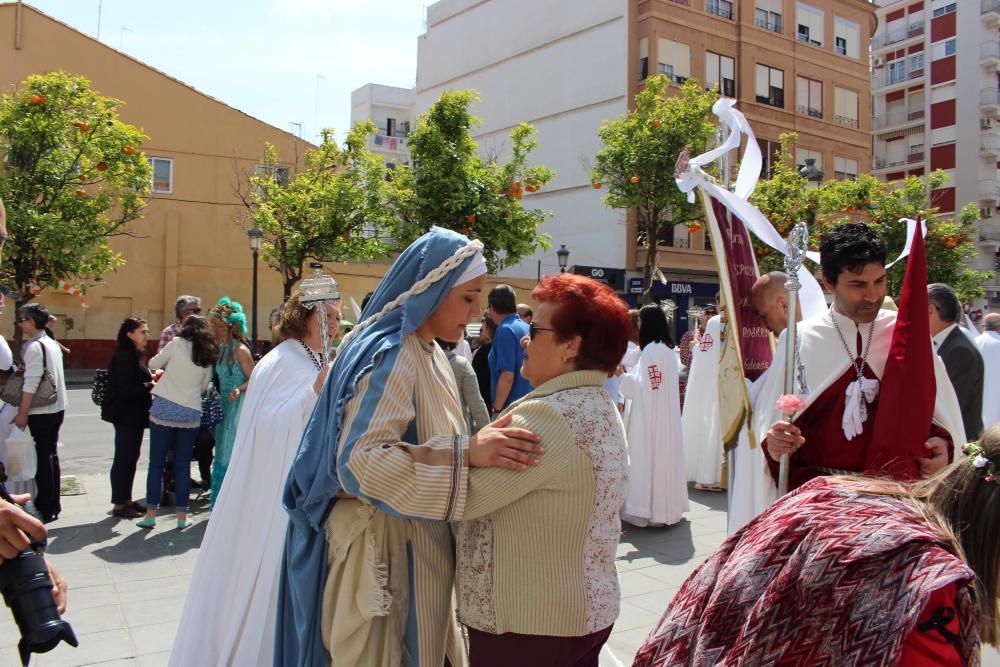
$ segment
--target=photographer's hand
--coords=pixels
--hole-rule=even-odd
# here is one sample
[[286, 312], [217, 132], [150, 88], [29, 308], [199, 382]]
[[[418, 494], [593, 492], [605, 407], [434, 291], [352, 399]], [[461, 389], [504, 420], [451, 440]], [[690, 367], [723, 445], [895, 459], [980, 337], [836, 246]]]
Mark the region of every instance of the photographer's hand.
[[58, 612], [61, 616], [65, 612], [67, 604], [67, 597], [68, 585], [66, 582], [53, 566], [50, 561], [46, 560], [46, 562], [53, 585], [53, 596], [57, 605]]
[[28, 548], [32, 538], [41, 542], [46, 538], [47, 530], [41, 522], [17, 506], [4, 500], [0, 500], [0, 558], [5, 559], [14, 558], [22, 551]]

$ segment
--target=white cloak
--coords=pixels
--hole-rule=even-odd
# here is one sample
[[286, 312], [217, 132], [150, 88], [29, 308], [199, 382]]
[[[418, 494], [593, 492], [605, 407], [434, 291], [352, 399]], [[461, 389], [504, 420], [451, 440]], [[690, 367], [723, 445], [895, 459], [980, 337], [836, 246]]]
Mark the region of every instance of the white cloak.
[[689, 510], [679, 403], [679, 362], [675, 352], [662, 343], [650, 343], [641, 352], [638, 362], [631, 372], [621, 375], [620, 391], [631, 403], [626, 423], [629, 463], [628, 489], [622, 513], [623, 520], [637, 526], [674, 524], [681, 520], [683, 513]]
[[[800, 414], [852, 366], [853, 358], [847, 353], [831, 318], [836, 318], [848, 344], [854, 349], [858, 327], [853, 321], [839, 314], [832, 307], [825, 313], [798, 323], [801, 360], [804, 367], [809, 392], [803, 396], [807, 405]], [[776, 406], [777, 399], [784, 393], [784, 365], [787, 329], [780, 336], [773, 363], [755, 403], [752, 431], [757, 439], [759, 447], [771, 424], [783, 418]], [[933, 355], [937, 390], [932, 422], [949, 432], [957, 451], [965, 441], [964, 427], [957, 398], [940, 357]], [[897, 312], [881, 310], [876, 319], [867, 364], [880, 380], [884, 372]], [[759, 469], [761, 489], [769, 487], [776, 499], [777, 492], [771, 475], [761, 455], [762, 465]], [[860, 327], [863, 343], [867, 337], [869, 324]]]
[[986, 331], [978, 336], [974, 341], [983, 358], [985, 371], [984, 376], [983, 409], [983, 424], [985, 429], [1000, 422], [1000, 332]]
[[[745, 426], [740, 433], [737, 446], [733, 453], [733, 470], [729, 486], [729, 510], [727, 518], [727, 535], [732, 535], [771, 505], [776, 499], [776, 489], [770, 477], [763, 451], [758, 442], [751, 448], [751, 441], [760, 439], [751, 437], [749, 426]], [[753, 382], [746, 380], [752, 408], [756, 412], [759, 395], [771, 371], [770, 368]], [[768, 474], [766, 480], [762, 473]]]
[[692, 342], [692, 362], [689, 370], [682, 421], [683, 438], [688, 481], [710, 486], [718, 486], [721, 482], [721, 470], [724, 454], [719, 403], [719, 372], [721, 344], [721, 315], [716, 315], [709, 319], [699, 345]]
[[288, 518], [282, 506], [282, 493], [288, 472], [317, 397], [312, 386], [319, 373], [298, 340], [287, 340], [270, 351], [253, 370], [234, 443], [230, 466], [200, 549], [169, 662], [172, 667], [250, 665], [269, 667], [273, 664], [276, 601], [282, 553]]

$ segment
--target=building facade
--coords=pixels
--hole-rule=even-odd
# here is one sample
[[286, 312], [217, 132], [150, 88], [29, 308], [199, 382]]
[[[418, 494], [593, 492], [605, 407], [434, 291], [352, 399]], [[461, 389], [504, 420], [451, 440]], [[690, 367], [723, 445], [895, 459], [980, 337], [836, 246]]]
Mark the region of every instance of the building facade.
[[882, 0], [878, 9], [879, 27], [871, 43], [872, 64], [874, 173], [890, 181], [909, 175], [923, 175], [941, 169], [950, 177], [944, 186], [932, 194], [932, 201], [945, 215], [956, 211], [969, 202], [978, 202], [982, 219], [978, 232], [975, 268], [993, 273], [985, 285], [987, 302], [973, 305], [1000, 308], [1000, 217], [996, 214], [1000, 199], [1000, 43], [1000, 0], [959, 1], [935, 0]]
[[383, 155], [388, 165], [400, 165], [409, 164], [410, 158], [407, 140], [415, 121], [414, 112], [414, 90], [410, 89], [370, 83], [353, 91], [351, 97], [351, 125], [367, 120], [372, 120], [377, 128], [377, 132], [370, 140], [369, 147], [373, 152]]

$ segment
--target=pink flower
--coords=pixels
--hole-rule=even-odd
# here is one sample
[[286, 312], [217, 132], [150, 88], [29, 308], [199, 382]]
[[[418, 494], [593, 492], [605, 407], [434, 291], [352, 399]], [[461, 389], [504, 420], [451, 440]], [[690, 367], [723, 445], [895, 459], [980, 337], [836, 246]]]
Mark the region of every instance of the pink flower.
[[801, 396], [793, 394], [784, 394], [779, 397], [776, 403], [776, 408], [784, 414], [787, 415], [795, 414], [805, 408], [806, 402]]
[[992, 475], [988, 475], [985, 477], [985, 481], [989, 482], [993, 482], [995, 481], [995, 477], [991, 474]]

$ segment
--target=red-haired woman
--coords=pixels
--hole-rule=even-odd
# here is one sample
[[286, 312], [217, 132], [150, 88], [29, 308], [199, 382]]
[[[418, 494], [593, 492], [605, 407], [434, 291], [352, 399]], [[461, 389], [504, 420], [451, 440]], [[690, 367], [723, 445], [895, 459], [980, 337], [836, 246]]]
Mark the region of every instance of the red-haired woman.
[[610, 288], [586, 277], [563, 274], [544, 278], [531, 295], [540, 303], [522, 344], [526, 350], [522, 373], [536, 389], [506, 408], [512, 425], [537, 433], [546, 452], [532, 465], [523, 465], [521, 471], [498, 468], [473, 468], [459, 538], [458, 602], [460, 619], [469, 629], [471, 666], [593, 667], [618, 615], [620, 594], [615, 562], [626, 483], [625, 434], [618, 413], [603, 385], [617, 367], [629, 341], [630, 326], [627, 308]]

